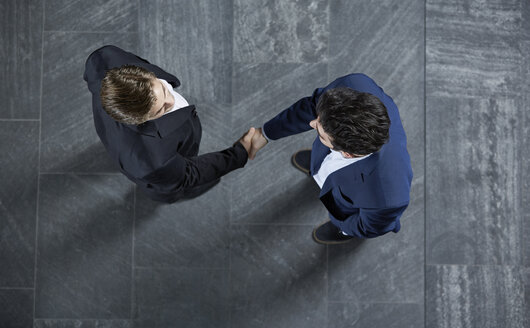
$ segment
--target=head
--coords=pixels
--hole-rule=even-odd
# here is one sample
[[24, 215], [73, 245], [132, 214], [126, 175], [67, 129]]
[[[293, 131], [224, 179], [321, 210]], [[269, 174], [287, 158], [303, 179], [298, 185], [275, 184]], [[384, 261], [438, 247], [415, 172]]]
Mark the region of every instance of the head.
[[348, 158], [361, 157], [378, 151], [389, 139], [390, 120], [385, 106], [376, 96], [356, 91], [349, 88], [334, 88], [326, 91], [320, 98], [316, 106], [317, 118], [310, 122], [311, 127], [317, 130], [321, 142], [331, 149], [341, 152], [343, 156]]
[[100, 97], [102, 105], [106, 112], [114, 119], [119, 122], [124, 123], [138, 125], [150, 120], [160, 117], [173, 107], [174, 101], [173, 97], [165, 85], [160, 80], [156, 78], [155, 74], [141, 67], [130, 65], [126, 65], [121, 67], [112, 69], [108, 71], [102, 81]]

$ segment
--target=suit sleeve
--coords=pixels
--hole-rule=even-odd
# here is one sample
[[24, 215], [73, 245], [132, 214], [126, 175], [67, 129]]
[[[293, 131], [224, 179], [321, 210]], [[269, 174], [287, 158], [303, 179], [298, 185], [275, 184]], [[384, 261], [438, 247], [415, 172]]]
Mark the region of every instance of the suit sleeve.
[[408, 204], [394, 208], [378, 209], [365, 209], [361, 208], [358, 213], [350, 216], [343, 221], [339, 221], [339, 228], [346, 234], [360, 238], [374, 238], [385, 234], [388, 232], [393, 231], [398, 223], [398, 219], [407, 208]]
[[238, 141], [235, 145], [222, 151], [209, 153], [198, 156], [186, 158], [178, 154], [176, 155], [162, 167], [140, 179], [153, 186], [156, 190], [164, 192], [179, 192], [211, 182], [236, 169], [244, 167], [248, 159], [248, 153]]

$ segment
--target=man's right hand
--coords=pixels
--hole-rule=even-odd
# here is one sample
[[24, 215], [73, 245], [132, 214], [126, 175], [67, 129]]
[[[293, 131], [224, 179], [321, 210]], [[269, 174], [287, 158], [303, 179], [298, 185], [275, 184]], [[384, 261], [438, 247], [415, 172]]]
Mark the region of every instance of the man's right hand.
[[252, 136], [252, 140], [249, 155], [249, 159], [253, 160], [255, 157], [257, 152], [261, 149], [268, 143], [267, 139], [263, 136], [262, 129], [263, 128], [258, 128], [257, 130], [256, 128], [254, 135]]

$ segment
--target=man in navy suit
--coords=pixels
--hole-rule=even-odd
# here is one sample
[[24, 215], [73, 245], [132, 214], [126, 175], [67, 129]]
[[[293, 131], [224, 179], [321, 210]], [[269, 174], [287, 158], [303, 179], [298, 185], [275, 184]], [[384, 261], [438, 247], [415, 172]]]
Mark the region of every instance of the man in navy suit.
[[294, 166], [312, 177], [321, 188], [320, 199], [329, 212], [329, 220], [314, 229], [313, 237], [316, 242], [324, 244], [336, 244], [348, 242], [353, 238], [373, 238], [391, 231], [396, 232], [400, 230], [400, 217], [408, 206], [412, 174], [409, 155], [406, 146], [406, 138], [397, 107], [393, 101], [372, 79], [362, 74], [351, 74], [340, 78], [323, 88], [316, 89], [311, 96], [303, 98], [264, 124], [263, 128], [257, 129], [252, 139], [250, 158], [254, 158], [257, 151], [266, 145], [269, 140], [274, 140], [313, 129], [317, 131], [318, 135], [311, 150], [303, 150], [293, 154], [292, 161]]
[[185, 98], [174, 89], [180, 85], [180, 81], [173, 75], [168, 73], [144, 59], [114, 46], [105, 46], [96, 50], [88, 57], [85, 67], [84, 78], [92, 95], [93, 115], [97, 133], [116, 166], [146, 194], [153, 200], [167, 203], [171, 203], [180, 199], [193, 198], [205, 192], [219, 182], [220, 177], [246, 164], [254, 129], [250, 129], [248, 133], [232, 146], [223, 150], [198, 156], [202, 130], [195, 106], [188, 103]]

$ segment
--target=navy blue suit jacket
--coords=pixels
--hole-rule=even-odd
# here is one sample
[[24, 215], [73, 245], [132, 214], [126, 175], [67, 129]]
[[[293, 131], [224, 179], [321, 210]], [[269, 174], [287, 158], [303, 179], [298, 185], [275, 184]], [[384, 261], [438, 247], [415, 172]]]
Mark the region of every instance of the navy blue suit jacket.
[[[391, 98], [368, 76], [361, 74], [350, 74], [334, 81], [326, 87], [316, 89], [311, 96], [303, 98], [266, 123], [263, 128], [267, 137], [273, 140], [310, 130], [309, 122], [316, 118], [316, 105], [321, 94], [330, 88], [347, 87], [358, 91], [372, 94], [379, 98], [385, 106], [391, 121], [389, 141], [378, 151], [367, 158], [349, 165], [330, 174], [321, 189], [320, 199], [329, 211], [332, 222], [347, 234], [362, 238], [369, 238], [379, 236], [391, 231], [396, 232], [400, 230], [400, 217], [408, 205], [412, 174], [409, 155], [406, 146], [406, 138], [397, 107]], [[313, 144], [311, 156], [311, 175], [316, 174], [326, 155], [330, 153], [330, 149], [322, 144], [317, 136]]]
[[159, 78], [166, 80], [174, 87], [179, 87], [180, 81], [173, 75], [168, 73], [144, 59], [114, 46], [109, 45], [96, 50], [88, 57], [85, 67], [84, 78], [92, 95], [93, 115], [97, 133], [113, 161], [127, 177], [136, 183], [140, 189], [154, 200], [166, 202], [172, 202], [191, 193], [193, 189], [208, 185], [234, 169], [243, 167], [247, 163], [248, 155], [244, 147], [238, 141], [234, 146], [218, 152], [214, 152], [197, 156], [202, 133], [201, 125], [194, 106], [190, 105], [139, 125], [131, 125], [118, 122], [111, 118], [102, 107], [100, 99], [101, 82], [108, 70], [128, 64], [142, 67], [152, 72]]

